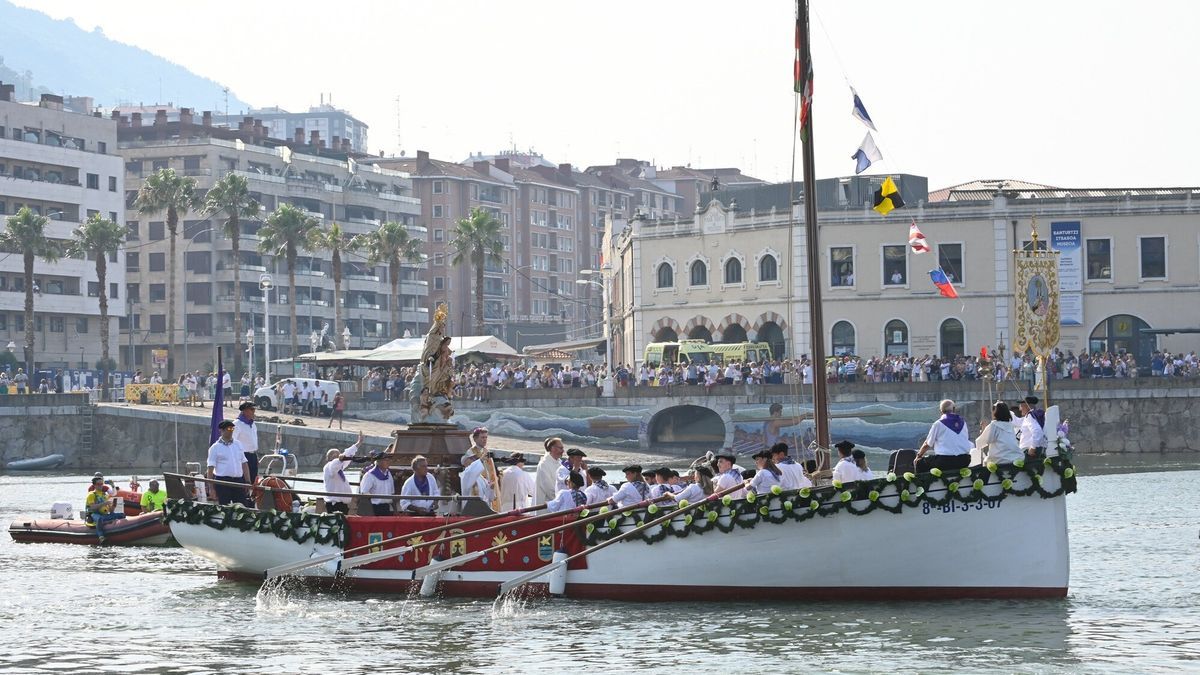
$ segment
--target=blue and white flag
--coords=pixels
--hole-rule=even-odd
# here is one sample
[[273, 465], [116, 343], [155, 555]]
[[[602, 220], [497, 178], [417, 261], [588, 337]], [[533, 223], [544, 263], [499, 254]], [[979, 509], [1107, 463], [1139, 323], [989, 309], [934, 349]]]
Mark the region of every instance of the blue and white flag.
[[861, 121], [870, 129], [877, 132], [877, 130], [865, 108], [865, 107], [856, 91], [851, 87], [853, 102], [852, 115]]
[[875, 144], [872, 135], [868, 132], [857, 151], [852, 155], [852, 159], [856, 160], [856, 166], [855, 173], [860, 174], [872, 165], [873, 162], [880, 161], [884, 158]]

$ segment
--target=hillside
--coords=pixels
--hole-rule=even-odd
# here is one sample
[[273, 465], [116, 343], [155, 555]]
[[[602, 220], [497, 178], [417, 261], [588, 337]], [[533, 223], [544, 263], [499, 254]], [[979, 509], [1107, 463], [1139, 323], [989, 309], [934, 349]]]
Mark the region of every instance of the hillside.
[[[45, 91], [64, 94], [94, 97], [97, 105], [181, 102], [196, 108], [223, 109], [226, 104], [222, 85], [142, 49], [109, 39], [99, 29], [87, 33], [70, 20], [56, 20], [36, 11], [18, 7], [5, 0], [0, 0], [0, 80], [16, 84], [18, 99], [31, 99]], [[230, 110], [246, 109], [250, 106], [230, 92], [228, 104]]]

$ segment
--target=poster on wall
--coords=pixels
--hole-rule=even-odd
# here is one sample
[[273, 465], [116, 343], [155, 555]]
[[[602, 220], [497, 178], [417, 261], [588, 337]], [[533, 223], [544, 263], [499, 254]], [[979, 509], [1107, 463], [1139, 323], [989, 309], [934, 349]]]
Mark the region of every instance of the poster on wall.
[[168, 362], [168, 350], [162, 349], [152, 349], [152, 362], [155, 368], [162, 369], [166, 369]]
[[1067, 326], [1083, 326], [1083, 306], [1082, 293], [1078, 292], [1062, 292], [1059, 297], [1060, 325]]
[[[1081, 223], [1076, 221], [1051, 222], [1051, 248], [1060, 252], [1058, 277], [1059, 289], [1062, 293], [1078, 292], [1082, 291], [1082, 269], [1083, 263], [1081, 229]], [[1068, 324], [1064, 307], [1062, 324]]]

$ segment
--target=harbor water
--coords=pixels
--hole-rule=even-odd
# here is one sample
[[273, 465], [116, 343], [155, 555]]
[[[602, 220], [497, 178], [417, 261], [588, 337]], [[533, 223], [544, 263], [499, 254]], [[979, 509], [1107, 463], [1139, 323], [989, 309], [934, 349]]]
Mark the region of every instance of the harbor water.
[[[1157, 456], [1080, 460], [1079, 492], [1068, 497], [1071, 544], [1071, 590], [1064, 600], [881, 603], [709, 604], [656, 603], [650, 588], [645, 603], [453, 600], [320, 592], [217, 581], [212, 564], [178, 548], [92, 548], [60, 544], [15, 544], [6, 534], [0, 540], [0, 672], [335, 673], [380, 672], [630, 672], [664, 669], [681, 672], [1095, 672], [1200, 671], [1199, 510], [1193, 491], [1200, 479], [1200, 461]], [[81, 507], [89, 475], [4, 475], [0, 477], [0, 526], [6, 529], [15, 518], [45, 517], [53, 501], [69, 501]], [[752, 576], [756, 567], [788, 564], [787, 560], [761, 560], [746, 550], [730, 575]], [[894, 557], [897, 579], [906, 575], [903, 551], [879, 551], [863, 540], [861, 555]], [[803, 537], [803, 523], [789, 526]], [[853, 566], [853, 559], [828, 562]]]

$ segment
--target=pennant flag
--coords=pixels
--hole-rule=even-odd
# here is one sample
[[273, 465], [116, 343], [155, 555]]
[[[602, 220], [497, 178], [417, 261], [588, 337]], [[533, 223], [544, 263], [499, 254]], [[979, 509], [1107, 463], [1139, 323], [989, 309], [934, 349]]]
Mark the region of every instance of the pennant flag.
[[857, 92], [851, 87], [853, 102], [852, 115], [859, 120], [871, 130], [878, 132], [865, 108]]
[[860, 174], [872, 165], [873, 162], [882, 160], [883, 158], [881, 153], [878, 149], [869, 131], [857, 150], [850, 158], [856, 160], [856, 166], [855, 173]]
[[909, 241], [910, 248], [914, 254], [920, 254], [932, 251], [924, 236], [913, 219], [910, 226]]
[[932, 281], [939, 291], [940, 295], [947, 298], [958, 298], [958, 294], [948, 279], [941, 267], [937, 267], [929, 272]]
[[892, 178], [889, 175], [883, 182], [880, 188], [874, 193], [874, 204], [873, 209], [885, 216], [893, 210], [905, 206], [900, 194]]
[[806, 27], [798, 14], [796, 22], [795, 35], [794, 84], [794, 91], [801, 96], [800, 103], [799, 124], [803, 135], [810, 111], [813, 91], [813, 75], [811, 63], [804, 60], [805, 46], [804, 41], [808, 36]]
[[216, 378], [215, 395], [212, 404], [212, 410], [210, 426], [210, 444], [215, 443], [219, 436], [218, 424], [223, 420], [223, 409], [224, 405], [223, 396], [223, 389], [224, 373], [222, 359], [222, 352], [221, 347], [218, 347], [217, 358], [218, 356], [218, 369]]

